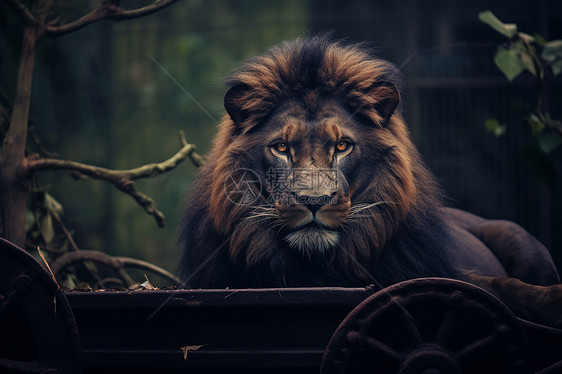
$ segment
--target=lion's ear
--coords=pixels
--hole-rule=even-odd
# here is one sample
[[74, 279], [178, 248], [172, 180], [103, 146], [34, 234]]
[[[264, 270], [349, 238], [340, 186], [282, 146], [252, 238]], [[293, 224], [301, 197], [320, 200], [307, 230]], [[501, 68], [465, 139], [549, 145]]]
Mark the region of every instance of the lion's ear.
[[382, 118], [383, 125], [386, 124], [396, 109], [401, 100], [400, 93], [397, 86], [390, 82], [385, 81], [381, 82], [376, 82], [370, 89], [370, 95], [375, 101], [374, 108]]
[[243, 109], [243, 105], [246, 99], [251, 88], [246, 85], [235, 85], [229, 89], [225, 95], [224, 100], [224, 106], [227, 112], [235, 123], [239, 124], [249, 117], [249, 112]]

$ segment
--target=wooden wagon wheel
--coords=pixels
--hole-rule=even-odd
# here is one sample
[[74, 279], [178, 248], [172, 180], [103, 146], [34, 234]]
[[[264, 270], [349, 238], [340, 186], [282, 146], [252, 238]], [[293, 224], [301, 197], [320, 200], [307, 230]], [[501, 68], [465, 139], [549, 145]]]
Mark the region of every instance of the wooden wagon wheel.
[[32, 256], [4, 239], [0, 238], [0, 373], [38, 373], [42, 374], [75, 373], [80, 372], [80, 348], [78, 331], [73, 314], [65, 297], [51, 277]]
[[441, 373], [513, 373], [528, 372], [530, 360], [527, 340], [520, 322], [500, 301], [486, 291], [467, 283], [448, 279], [434, 278], [426, 278], [402, 282], [378, 292], [367, 299], [354, 309], [340, 325], [332, 337], [324, 355], [321, 374], [366, 373], [434, 374]]

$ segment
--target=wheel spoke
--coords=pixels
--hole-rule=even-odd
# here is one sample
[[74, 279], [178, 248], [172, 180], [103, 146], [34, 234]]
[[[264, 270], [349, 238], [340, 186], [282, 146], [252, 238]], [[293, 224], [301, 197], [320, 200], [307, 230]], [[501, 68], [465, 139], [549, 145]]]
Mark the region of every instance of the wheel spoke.
[[487, 347], [492, 344], [497, 337], [492, 334], [484, 337], [468, 345], [456, 353], [458, 360], [464, 360], [471, 355], [486, 348]]
[[383, 343], [371, 337], [367, 337], [366, 339], [362, 340], [362, 347], [370, 351], [376, 352], [393, 361], [399, 363], [403, 361], [402, 355], [390, 347]]
[[414, 318], [411, 314], [401, 313], [400, 314], [400, 319], [402, 323], [402, 325], [413, 341], [413, 343], [420, 343], [422, 342], [422, 338], [419, 330], [416, 324], [416, 322]]
[[457, 315], [457, 311], [453, 308], [449, 308], [446, 313], [440, 325], [435, 337], [435, 342], [443, 346], [447, 343], [455, 320]]

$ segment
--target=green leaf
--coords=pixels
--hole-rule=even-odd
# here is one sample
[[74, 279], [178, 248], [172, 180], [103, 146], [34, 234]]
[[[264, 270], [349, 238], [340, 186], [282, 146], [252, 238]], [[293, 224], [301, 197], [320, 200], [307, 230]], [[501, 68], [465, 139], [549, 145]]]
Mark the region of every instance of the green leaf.
[[534, 34], [535, 39], [539, 45], [544, 46], [547, 42], [547, 40], [541, 35], [537, 33]]
[[551, 65], [551, 68], [553, 72], [554, 76], [555, 76], [561, 73], [562, 71], [562, 59], [555, 62]]
[[49, 212], [51, 213], [55, 213], [59, 215], [63, 215], [63, 206], [55, 199], [49, 194], [45, 192], [44, 208]]
[[562, 40], [556, 40], [552, 41], [546, 42], [544, 48], [541, 55], [544, 60], [549, 61], [553, 61], [557, 58], [562, 58]]
[[498, 137], [504, 134], [508, 126], [504, 124], [500, 124], [496, 119], [487, 119], [484, 124], [485, 128], [487, 131], [492, 133], [497, 137]]
[[547, 154], [551, 152], [559, 146], [562, 145], [562, 138], [559, 133], [552, 129], [546, 129], [538, 134], [537, 138], [540, 148]]
[[513, 48], [507, 49], [503, 48], [499, 48], [495, 56], [494, 60], [496, 65], [509, 80], [511, 81], [521, 74], [526, 68], [520, 57], [520, 52]]
[[38, 221], [38, 225], [40, 232], [45, 244], [49, 245], [53, 240], [55, 236], [55, 232], [54, 228], [51, 214], [47, 213], [40, 216]]
[[487, 24], [495, 30], [509, 38], [511, 38], [516, 35], [517, 31], [517, 26], [514, 24], [506, 24], [501, 22], [491, 11], [487, 10], [479, 13], [478, 16], [479, 20]]

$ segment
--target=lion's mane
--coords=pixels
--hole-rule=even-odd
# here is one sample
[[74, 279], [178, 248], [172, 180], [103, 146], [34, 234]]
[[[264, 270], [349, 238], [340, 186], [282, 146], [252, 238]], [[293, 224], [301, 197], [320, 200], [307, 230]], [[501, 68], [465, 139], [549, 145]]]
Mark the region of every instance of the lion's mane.
[[[375, 282], [386, 285], [410, 278], [430, 276], [455, 276], [447, 250], [450, 240], [440, 213], [441, 192], [434, 178], [423, 163], [411, 139], [398, 107], [390, 113], [381, 112], [379, 104], [385, 101], [393, 85], [400, 87], [398, 70], [392, 65], [375, 57], [360, 46], [335, 42], [323, 36], [281, 43], [266, 53], [245, 63], [226, 80], [230, 90], [225, 99], [225, 106], [239, 108], [236, 113], [225, 114], [205, 166], [200, 169], [198, 180], [186, 205], [180, 242], [184, 254], [179, 267], [181, 276], [190, 287], [208, 287], [361, 286]], [[369, 218], [354, 220], [342, 230], [340, 244], [332, 250], [305, 256], [289, 247], [278, 234], [279, 229], [251, 216], [256, 207], [266, 203], [263, 195], [250, 205], [236, 204], [225, 196], [225, 188], [234, 187], [228, 176], [236, 169], [261, 169], [258, 152], [264, 141], [255, 130], [285, 100], [299, 100], [312, 113], [325, 95], [338, 99], [346, 109], [369, 124], [362, 135], [369, 146], [353, 181], [352, 204], [385, 202], [372, 208]]]

